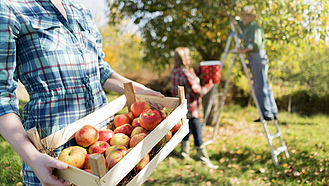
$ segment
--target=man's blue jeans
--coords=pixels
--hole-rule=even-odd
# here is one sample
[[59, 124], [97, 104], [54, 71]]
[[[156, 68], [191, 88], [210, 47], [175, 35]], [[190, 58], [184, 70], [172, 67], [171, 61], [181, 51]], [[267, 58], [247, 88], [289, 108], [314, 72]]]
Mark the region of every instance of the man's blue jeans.
[[268, 60], [267, 55], [265, 50], [261, 50], [258, 52], [252, 52], [248, 54], [249, 66], [253, 79], [254, 83], [253, 86], [255, 90], [256, 96], [262, 113], [264, 117], [272, 118], [277, 116], [278, 113], [278, 109], [273, 95], [272, 89], [268, 82]]
[[198, 118], [190, 118], [189, 121], [189, 132], [183, 139], [183, 141], [188, 141], [191, 134], [192, 133], [194, 138], [194, 142], [196, 147], [200, 147], [203, 143], [202, 136], [202, 125], [200, 123], [200, 119]]

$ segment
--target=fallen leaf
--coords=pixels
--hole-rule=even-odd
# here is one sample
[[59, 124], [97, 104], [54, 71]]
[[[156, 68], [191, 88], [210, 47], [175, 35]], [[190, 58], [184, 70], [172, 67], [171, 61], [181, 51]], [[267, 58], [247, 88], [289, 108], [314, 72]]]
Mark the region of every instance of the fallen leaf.
[[258, 170], [262, 173], [265, 173], [266, 169], [267, 168], [261, 168]]
[[301, 174], [297, 171], [293, 171], [293, 175], [296, 177], [299, 177], [300, 175]]

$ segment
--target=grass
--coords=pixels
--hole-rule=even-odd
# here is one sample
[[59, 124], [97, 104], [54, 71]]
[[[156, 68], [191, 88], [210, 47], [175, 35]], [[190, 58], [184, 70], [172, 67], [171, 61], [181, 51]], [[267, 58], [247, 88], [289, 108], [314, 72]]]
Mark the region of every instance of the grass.
[[[284, 112], [280, 112], [279, 116], [280, 126], [284, 141], [288, 147], [290, 158], [287, 158], [282, 154], [278, 156], [279, 166], [275, 167], [272, 160], [262, 124], [252, 122], [257, 116], [257, 110], [253, 107], [242, 108], [235, 105], [226, 105], [223, 110], [221, 116], [221, 122], [216, 139], [213, 143], [207, 146], [208, 153], [213, 163], [221, 167], [217, 170], [212, 170], [207, 168], [198, 161], [192, 159], [196, 159], [196, 151], [193, 147], [193, 139], [191, 136], [191, 154], [192, 160], [181, 160], [179, 156], [180, 146], [178, 145], [170, 154], [156, 169], [150, 176], [144, 184], [145, 186], [164, 185], [172, 186], [187, 185], [202, 185], [206, 186], [213, 185], [289, 185], [328, 185], [329, 181], [329, 146], [327, 140], [329, 117], [324, 115], [305, 117]], [[0, 135], [0, 185], [19, 185], [22, 181], [20, 174], [21, 161], [17, 155], [4, 139]], [[213, 127], [207, 125], [204, 131], [204, 141], [211, 139], [213, 132]], [[273, 125], [269, 124], [270, 133], [274, 133], [275, 129]], [[110, 101], [114, 99], [119, 95], [109, 96]], [[275, 139], [274, 145], [279, 147], [279, 141]]]

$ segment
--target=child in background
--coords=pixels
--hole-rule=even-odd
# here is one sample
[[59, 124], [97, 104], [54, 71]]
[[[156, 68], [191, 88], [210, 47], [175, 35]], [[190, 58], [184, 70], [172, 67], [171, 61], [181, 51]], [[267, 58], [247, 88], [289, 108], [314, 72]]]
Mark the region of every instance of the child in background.
[[[178, 86], [183, 86], [185, 91], [185, 96], [187, 100], [188, 106], [188, 112], [187, 117], [189, 120], [189, 133], [183, 139], [181, 143], [181, 154], [183, 158], [189, 158], [189, 151], [190, 145], [189, 138], [192, 133], [194, 140], [195, 145], [197, 152], [197, 158], [204, 164], [213, 169], [217, 169], [218, 166], [212, 164], [209, 158], [202, 139], [202, 126], [199, 119], [201, 114], [202, 98], [205, 94], [209, 92], [213, 86], [212, 80], [208, 81], [210, 82], [204, 86], [200, 86], [200, 80], [193, 69], [189, 69], [190, 61], [190, 52], [188, 48], [184, 47], [177, 47], [175, 51], [173, 58], [174, 58], [174, 67], [171, 72], [171, 91], [174, 97], [178, 95]], [[199, 67], [195, 72], [201, 72]]]

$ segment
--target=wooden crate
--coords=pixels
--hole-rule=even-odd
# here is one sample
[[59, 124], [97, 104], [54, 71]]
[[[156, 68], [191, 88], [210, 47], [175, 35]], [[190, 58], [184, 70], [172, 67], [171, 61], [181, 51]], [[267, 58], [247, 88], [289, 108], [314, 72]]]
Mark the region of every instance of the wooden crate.
[[[27, 132], [30, 139], [40, 151], [45, 145], [51, 143], [52, 147], [57, 147], [74, 137], [75, 132], [85, 125], [96, 125], [107, 120], [107, 119], [123, 109], [127, 105], [129, 105], [135, 101], [148, 101], [150, 100], [160, 104], [168, 108], [175, 108], [171, 114], [165, 119], [136, 146], [118, 163], [109, 171], [104, 172], [104, 165], [95, 165], [96, 160], [91, 161], [93, 171], [98, 175], [91, 174], [81, 169], [71, 166], [65, 170], [54, 170], [55, 174], [61, 178], [67, 180], [76, 185], [100, 186], [105, 185], [110, 186], [119, 184], [120, 182], [151, 149], [158, 143], [179, 120], [183, 119], [183, 124], [179, 131], [174, 134], [172, 138], [150, 161], [147, 166], [125, 184], [133, 186], [142, 184], [161, 162], [177, 145], [189, 131], [188, 122], [186, 118], [187, 110], [187, 102], [184, 97], [184, 89], [179, 87], [181, 98], [166, 97], [162, 98], [153, 96], [141, 95], [136, 95], [132, 98], [129, 94], [131, 95], [131, 92], [118, 98], [95, 112], [75, 122], [64, 129], [57, 132], [52, 135], [40, 140], [38, 133], [35, 128], [28, 131]], [[50, 140], [55, 138], [60, 140]], [[46, 149], [44, 152], [47, 153]]]

